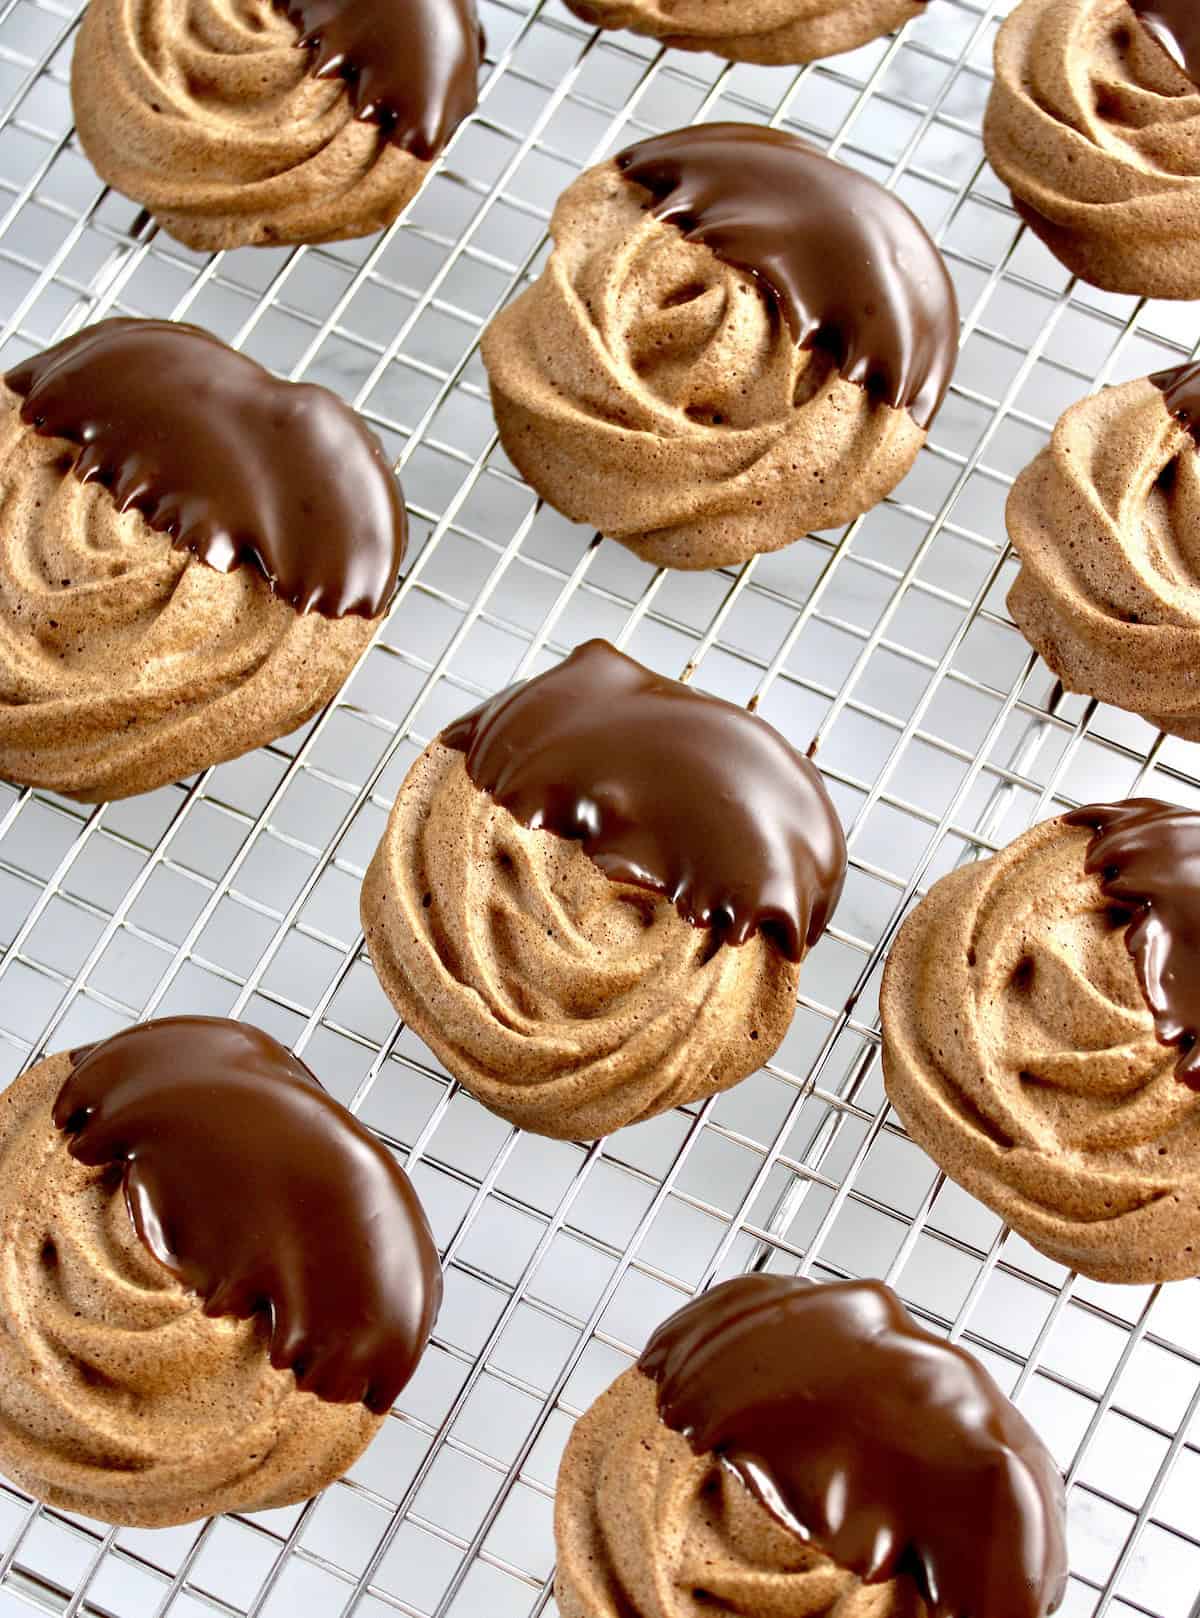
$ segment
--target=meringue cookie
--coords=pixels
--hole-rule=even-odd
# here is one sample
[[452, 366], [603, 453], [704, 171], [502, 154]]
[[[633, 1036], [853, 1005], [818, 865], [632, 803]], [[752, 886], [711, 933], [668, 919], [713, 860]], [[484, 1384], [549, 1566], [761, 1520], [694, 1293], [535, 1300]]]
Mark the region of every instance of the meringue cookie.
[[1200, 296], [1200, 241], [1195, 226], [1200, 203], [1200, 88], [1126, 0], [1023, 0], [1002, 25], [996, 41], [994, 85], [983, 126], [987, 158], [1014, 195], [1021, 216], [1069, 270], [1106, 291], [1188, 300]]
[[638, 1365], [619, 1378], [575, 1424], [560, 1470], [556, 1497], [557, 1599], [562, 1618], [706, 1618], [713, 1609], [746, 1618], [949, 1618], [1040, 1618], [1060, 1602], [1066, 1583], [1063, 1482], [1044, 1446], [975, 1360], [918, 1328], [888, 1288], [871, 1281], [814, 1286], [787, 1276], [757, 1274], [723, 1283], [688, 1304], [656, 1331]]
[[1153, 725], [1189, 739], [1200, 739], [1200, 505], [1200, 452], [1185, 425], [1173, 414], [1163, 387], [1191, 370], [1184, 368], [1159, 380], [1141, 379], [1102, 391], [1070, 407], [1056, 424], [1050, 444], [1018, 478], [1007, 501], [1006, 526], [1022, 567], [1008, 595], [1008, 609], [1018, 627], [1065, 686], [1142, 715]]
[[149, 210], [168, 233], [196, 250], [330, 241], [369, 234], [389, 225], [418, 190], [435, 155], [475, 105], [482, 46], [473, 0], [397, 0], [393, 6], [366, 0], [292, 0], [286, 7], [271, 0], [90, 0], [78, 35], [72, 66], [72, 96], [80, 142], [102, 179]]
[[[291, 1504], [317, 1492], [354, 1464], [385, 1418], [381, 1410], [300, 1390], [294, 1371], [275, 1367], [270, 1323], [263, 1312], [209, 1314], [204, 1298], [180, 1282], [134, 1227], [149, 1170], [132, 1202], [115, 1151], [92, 1163], [78, 1159], [71, 1130], [56, 1123], [56, 1107], [89, 1060], [124, 1060], [129, 1039], [150, 1040], [159, 1056], [191, 1038], [216, 1039], [219, 1084], [208, 1099], [220, 1106], [233, 1070], [266, 1087], [275, 1072], [306, 1072], [269, 1037], [223, 1019], [178, 1019], [145, 1025], [83, 1053], [53, 1055], [25, 1073], [0, 1099], [0, 1470], [40, 1501], [113, 1524], [151, 1527], [187, 1522], [224, 1510], [259, 1510]], [[403, 1273], [418, 1299], [414, 1341], [400, 1345], [402, 1380], [408, 1354], [420, 1354], [440, 1292], [436, 1253], [410, 1187], [398, 1213], [378, 1195], [363, 1200], [393, 1241], [386, 1269]], [[377, 1155], [385, 1169], [391, 1159], [313, 1083], [322, 1112], [340, 1115], [351, 1132], [357, 1167]], [[378, 1264], [361, 1232], [343, 1226], [334, 1214], [334, 1235], [358, 1264]], [[252, 1156], [284, 1145], [267, 1127], [245, 1133], [244, 1148]], [[208, 1205], [228, 1206], [240, 1165], [230, 1164]], [[423, 1293], [404, 1268], [415, 1253], [427, 1267]], [[263, 1231], [250, 1237], [263, 1269], [281, 1255], [262, 1253]], [[281, 1260], [293, 1281], [301, 1268], [294, 1252]], [[189, 1151], [160, 1136], [152, 1151]], [[191, 1077], [185, 1063], [166, 1067], [174, 1080]], [[312, 1160], [309, 1190], [324, 1183]], [[344, 1332], [325, 1347], [355, 1344]], [[239, 1191], [254, 1193], [253, 1175]]]
[[1091, 828], [1057, 819], [1038, 824], [997, 855], [945, 875], [904, 923], [886, 965], [881, 994], [884, 1075], [889, 1098], [912, 1136], [948, 1174], [1049, 1257], [1100, 1281], [1139, 1283], [1191, 1276], [1200, 1271], [1200, 1095], [1175, 1075], [1179, 1052], [1160, 1042], [1124, 934], [1130, 911], [1107, 896], [1101, 874], [1087, 870]]
[[897, 27], [924, 10], [924, 0], [756, 0], [752, 5], [743, 0], [565, 0], [571, 10], [590, 25], [607, 29], [628, 29], [657, 39], [674, 48], [708, 51], [731, 60], [771, 65], [799, 64], [851, 50]]
[[119, 319], [92, 327], [10, 373], [0, 395], [0, 776], [95, 802], [151, 790], [289, 733], [332, 698], [366, 647], [393, 591], [406, 540], [402, 497], [378, 442], [348, 407], [325, 390], [285, 383], [197, 328]]
[[895, 197], [791, 136], [749, 125], [715, 124], [658, 137], [586, 172], [560, 197], [550, 225], [555, 247], [542, 276], [491, 322], [481, 343], [501, 440], [508, 456], [539, 493], [570, 518], [590, 523], [653, 563], [684, 568], [715, 567], [786, 545], [807, 531], [843, 524], [881, 500], [909, 470], [949, 382], [957, 344], [957, 308], [945, 265], [919, 223]]
[[[841, 831], [816, 772], [763, 722], [738, 709], [654, 676], [596, 641], [544, 676], [499, 697], [425, 748], [403, 784], [362, 890], [362, 923], [376, 974], [398, 1012], [472, 1094], [500, 1116], [543, 1135], [589, 1139], [732, 1085], [769, 1059], [791, 1023], [801, 958], [822, 930], [840, 890], [846, 855]], [[581, 734], [593, 752], [595, 770], [585, 775], [568, 751]], [[479, 786], [470, 769], [500, 769], [496, 792]], [[676, 785], [686, 794], [690, 780], [696, 806], [673, 816]], [[665, 794], [658, 803], [640, 766], [650, 763]], [[704, 733], [692, 745], [687, 721], [697, 713]], [[528, 717], [534, 743], [518, 735], [522, 713]], [[786, 802], [755, 805], [755, 790]], [[746, 796], [740, 806], [730, 782], [741, 779]]]

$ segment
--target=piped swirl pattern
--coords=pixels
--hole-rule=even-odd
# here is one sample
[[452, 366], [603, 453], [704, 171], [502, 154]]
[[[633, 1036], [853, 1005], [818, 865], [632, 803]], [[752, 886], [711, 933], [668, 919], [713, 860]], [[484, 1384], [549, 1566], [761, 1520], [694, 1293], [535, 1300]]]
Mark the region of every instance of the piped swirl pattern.
[[[750, 8], [741, 0], [566, 0], [574, 12], [591, 25], [609, 29], [627, 29], [650, 36], [676, 48], [708, 51], [733, 60], [771, 65], [801, 63], [851, 50], [893, 29], [924, 10], [923, 0], [759, 0]], [[753, 13], [753, 27], [748, 27], [749, 13]]]
[[1200, 454], [1188, 429], [1171, 414], [1160, 386], [1141, 378], [1087, 398], [1069, 408], [1056, 425], [1050, 444], [1018, 478], [1007, 503], [1007, 526], [1022, 567], [1009, 593], [1008, 608], [1019, 628], [1065, 686], [1142, 715], [1154, 725], [1189, 739], [1200, 739], [1200, 694], [1195, 675], [1200, 657]]
[[799, 969], [760, 933], [738, 947], [714, 948], [711, 932], [685, 921], [669, 900], [606, 876], [577, 843], [543, 830], [528, 830], [470, 780], [462, 754], [435, 740], [416, 761], [397, 798], [385, 835], [368, 871], [362, 894], [363, 924], [375, 970], [395, 1007], [450, 1071], [488, 1108], [523, 1127], [554, 1137], [586, 1139], [728, 1087], [755, 1069], [778, 1047], [792, 1017]]
[[1072, 272], [1109, 291], [1167, 298], [1200, 297], [1200, 240], [1194, 226], [1200, 199], [1200, 89], [1142, 23], [1126, 0], [1023, 0], [1003, 24], [996, 41], [994, 86], [985, 119], [984, 136], [988, 157], [1002, 181], [1010, 188], [1025, 221]]
[[955, 1179], [1049, 1256], [1098, 1280], [1135, 1283], [1185, 1277], [1200, 1272], [1200, 1094], [1176, 1078], [1177, 1049], [1160, 1043], [1124, 937], [1130, 915], [1114, 907], [1084, 863], [1092, 830], [1054, 819], [1036, 826], [1000, 853], [943, 877], [903, 925], [887, 964], [881, 997], [884, 1073], [889, 1096], [913, 1138]]

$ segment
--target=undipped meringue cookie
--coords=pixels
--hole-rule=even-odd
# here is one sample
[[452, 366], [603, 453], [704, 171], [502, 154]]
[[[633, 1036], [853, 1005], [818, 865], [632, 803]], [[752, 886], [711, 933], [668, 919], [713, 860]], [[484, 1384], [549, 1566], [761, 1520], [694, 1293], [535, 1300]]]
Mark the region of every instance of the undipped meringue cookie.
[[103, 180], [148, 209], [171, 235], [198, 250], [327, 241], [369, 234], [389, 224], [420, 187], [430, 163], [475, 106], [483, 45], [474, 0], [90, 0], [78, 35], [72, 67], [72, 96], [80, 142]]
[[41, 1501], [111, 1523], [154, 1527], [185, 1522], [224, 1510], [261, 1510], [305, 1499], [342, 1474], [366, 1448], [424, 1349], [441, 1296], [441, 1273], [431, 1235], [411, 1184], [387, 1151], [323, 1090], [304, 1066], [262, 1031], [222, 1018], [171, 1018], [135, 1027], [97, 1046], [44, 1059], [0, 1096], [0, 1470]]
[[946, 266], [919, 222], [893, 194], [781, 131], [746, 125], [714, 123], [647, 140], [582, 175], [560, 198], [550, 225], [556, 246], [540, 279], [491, 322], [482, 343], [500, 435], [508, 456], [538, 492], [572, 519], [588, 522], [657, 564], [695, 569], [735, 562], [847, 521], [877, 503], [909, 471], [947, 387], [957, 351], [958, 311]]
[[765, 64], [798, 64], [850, 50], [895, 28], [924, 10], [925, 0], [565, 0], [571, 10], [590, 25], [608, 29], [627, 29], [659, 39], [675, 48], [709, 51], [732, 60]]
[[9, 372], [0, 391], [0, 777], [96, 802], [151, 790], [294, 730], [335, 694], [368, 642], [395, 589], [406, 533], [402, 495], [378, 441], [349, 407], [324, 388], [286, 383], [198, 328], [157, 321], [111, 320], [89, 328]]
[[950, 1175], [1050, 1257], [1095, 1279], [1139, 1284], [1200, 1273], [1200, 1092], [1192, 1046], [1199, 1031], [1200, 816], [1147, 799], [1083, 810], [1036, 826], [996, 856], [947, 874], [905, 922], [888, 961], [881, 993], [884, 1073], [888, 1094], [909, 1132]]
[[985, 149], [994, 169], [1011, 191], [1024, 220], [1072, 272], [1109, 291], [1165, 298], [1200, 298], [1200, 236], [1195, 225], [1200, 207], [1200, 13], [1193, 0], [1023, 0], [1003, 24], [996, 41], [994, 86], [984, 124]]
[[1022, 564], [1007, 600], [1014, 621], [1065, 686], [1140, 714], [1156, 726], [1193, 740], [1200, 739], [1200, 450], [1193, 435], [1200, 421], [1200, 365], [1192, 364], [1102, 391], [1070, 407], [1057, 424], [1050, 444], [1018, 478], [1008, 500], [1006, 516], [1010, 538]]
[[1065, 1492], [1053, 1460], [1037, 1436], [975, 1359], [918, 1327], [889, 1289], [874, 1281], [814, 1285], [786, 1276], [758, 1274], [728, 1281], [688, 1304], [656, 1331], [637, 1366], [620, 1377], [576, 1424], [564, 1456], [556, 1496], [557, 1598], [562, 1618], [706, 1618], [714, 1611], [743, 1618], [1042, 1618], [1060, 1603], [1066, 1587]]
[[777, 1048], [793, 1016], [801, 960], [823, 930], [840, 893], [846, 860], [842, 830], [816, 770], [763, 721], [741, 709], [654, 675], [601, 641], [592, 641], [550, 672], [506, 692], [455, 724], [420, 755], [403, 785], [361, 894], [363, 925], [376, 973], [398, 1012], [472, 1094], [501, 1116], [541, 1134], [588, 1139], [730, 1086], [762, 1064]]

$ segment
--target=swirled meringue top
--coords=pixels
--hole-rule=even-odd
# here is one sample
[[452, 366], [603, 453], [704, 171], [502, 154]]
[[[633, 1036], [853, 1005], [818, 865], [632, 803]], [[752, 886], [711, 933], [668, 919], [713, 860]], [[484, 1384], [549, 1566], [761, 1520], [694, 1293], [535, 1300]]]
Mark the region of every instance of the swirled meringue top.
[[1049, 445], [1016, 480], [1006, 507], [1007, 531], [1022, 565], [1007, 601], [1015, 622], [1066, 686], [1140, 714], [1158, 726], [1184, 736], [1200, 736], [1200, 699], [1193, 676], [1200, 653], [1200, 552], [1195, 541], [1200, 517], [1200, 453], [1186, 423], [1192, 388], [1188, 368], [1106, 389], [1071, 406], [1057, 422]]
[[1086, 869], [1093, 827], [1056, 819], [1037, 825], [998, 854], [944, 876], [904, 923], [887, 963], [881, 995], [884, 1071], [888, 1094], [913, 1137], [956, 1179], [1050, 1256], [1097, 1279], [1139, 1283], [1200, 1273], [1200, 1094], [1176, 1078], [1178, 1050], [1161, 1042], [1126, 939], [1132, 904], [1108, 894], [1101, 873]]
[[[1164, 35], [1145, 26], [1127, 0], [1023, 0], [1003, 23], [996, 41], [994, 83], [984, 122], [985, 147], [992, 166], [1012, 192], [1023, 217], [1069, 269], [1107, 290], [1171, 298], [1200, 297], [1200, 244], [1193, 225], [1200, 197], [1200, 88], [1162, 42]], [[1144, 20], [1184, 14], [1162, 5], [1145, 7]]]

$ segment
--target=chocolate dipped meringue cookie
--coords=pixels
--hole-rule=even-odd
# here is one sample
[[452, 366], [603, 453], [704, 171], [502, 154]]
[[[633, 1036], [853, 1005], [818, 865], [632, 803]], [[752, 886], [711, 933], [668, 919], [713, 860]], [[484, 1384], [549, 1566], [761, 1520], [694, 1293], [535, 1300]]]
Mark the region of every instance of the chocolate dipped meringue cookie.
[[919, 1328], [890, 1289], [874, 1281], [819, 1284], [761, 1273], [725, 1282], [687, 1305], [656, 1331], [637, 1366], [620, 1377], [577, 1422], [563, 1458], [556, 1497], [557, 1599], [562, 1618], [706, 1618], [714, 1609], [744, 1618], [1043, 1618], [1060, 1603], [1066, 1587], [1065, 1490], [1053, 1460], [1030, 1426], [971, 1355]]
[[102, 180], [148, 209], [167, 232], [192, 248], [207, 252], [241, 246], [323, 242], [364, 235], [388, 226], [421, 186], [431, 162], [476, 104], [483, 45], [474, 0], [89, 0], [76, 43], [72, 67], [72, 97], [80, 141]]
[[741, 124], [711, 124], [648, 139], [583, 174], [560, 198], [550, 224], [555, 246], [542, 276], [491, 322], [481, 343], [500, 435], [507, 454], [540, 495], [573, 520], [586, 521], [657, 565], [709, 568], [782, 547], [808, 531], [841, 525], [877, 503], [909, 471], [949, 383], [957, 351], [958, 309], [945, 263], [920, 223], [894, 195], [783, 131]]
[[163, 1527], [226, 1510], [259, 1510], [304, 1500], [343, 1473], [363, 1452], [423, 1353], [443, 1286], [436, 1250], [413, 1187], [387, 1150], [323, 1090], [305, 1066], [263, 1032], [225, 1019], [183, 1017], [139, 1025], [101, 1044], [41, 1061], [0, 1096], [0, 1470], [41, 1501], [113, 1524]]
[[1150, 799], [1082, 809], [1036, 826], [1000, 853], [944, 876], [904, 923], [887, 963], [881, 994], [884, 1074], [888, 1095], [910, 1134], [941, 1167], [1049, 1257], [1100, 1281], [1146, 1283], [1200, 1274], [1200, 1079], [1194, 1045], [1200, 1026], [1200, 815]]
[[626, 29], [658, 39], [674, 48], [705, 51], [736, 61], [770, 65], [802, 63], [848, 51], [894, 29], [925, 10], [925, 0], [752, 0], [595, 0], [565, 0], [571, 10], [590, 25], [606, 29]]
[[5, 492], [0, 514], [0, 776], [95, 802], [151, 790], [295, 730], [335, 694], [368, 643], [394, 592], [407, 538], [403, 497], [379, 442], [350, 408], [323, 387], [286, 383], [195, 326], [118, 318], [88, 328], [8, 372], [0, 389], [0, 458]]
[[823, 931], [840, 893], [847, 858], [841, 826], [816, 769], [756, 715], [650, 672], [601, 641], [591, 641], [549, 672], [505, 692], [450, 727], [419, 756], [403, 784], [362, 890], [363, 926], [375, 970], [393, 1005], [456, 1079], [493, 1112], [539, 1134], [588, 1139], [729, 1087], [767, 1061], [791, 1024], [801, 960]]
[[983, 127], [988, 160], [1012, 193], [1021, 216], [1069, 270], [1104, 290], [1162, 298], [1200, 298], [1200, 239], [1195, 226], [1200, 203], [1200, 17], [1192, 0], [1022, 0], [1001, 28], [996, 40], [994, 85]]
[[1013, 620], [1065, 687], [1137, 713], [1162, 729], [1192, 740], [1200, 739], [1200, 449], [1200, 364], [1193, 363], [1105, 390], [1070, 407], [1056, 425], [1050, 444], [1018, 478], [1007, 501], [1006, 522], [1021, 568], [1007, 599]]

